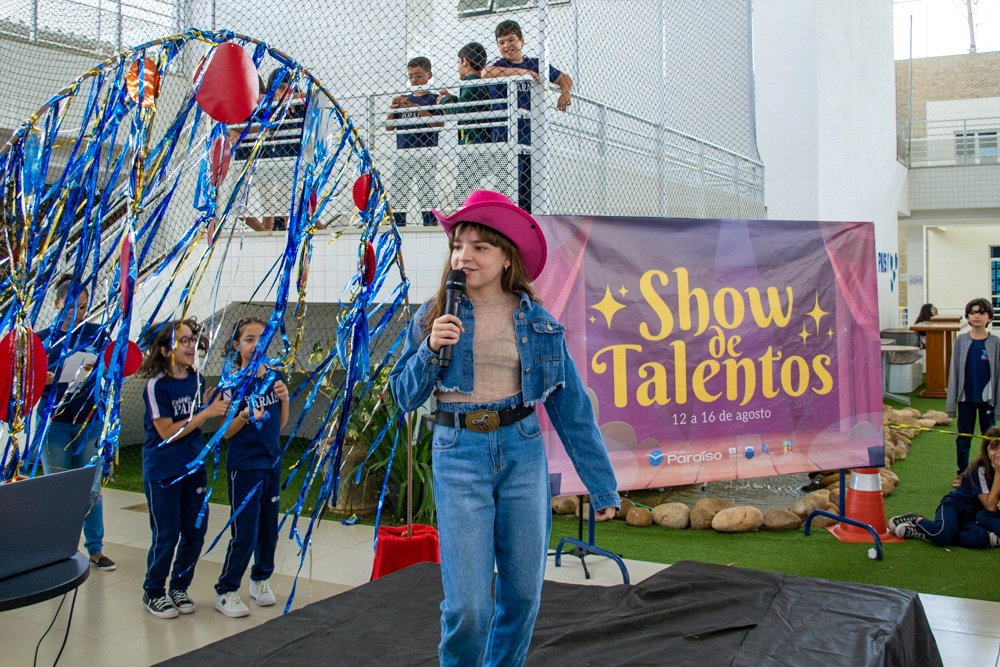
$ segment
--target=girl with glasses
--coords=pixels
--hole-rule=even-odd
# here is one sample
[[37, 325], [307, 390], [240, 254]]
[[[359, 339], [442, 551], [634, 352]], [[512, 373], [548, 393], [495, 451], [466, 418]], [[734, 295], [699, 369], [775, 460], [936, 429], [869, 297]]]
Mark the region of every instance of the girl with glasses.
[[[152, 533], [152, 543], [148, 554], [143, 603], [149, 613], [158, 618], [172, 618], [195, 611], [195, 605], [187, 593], [207, 530], [207, 514], [198, 528], [196, 522], [202, 507], [207, 480], [205, 464], [192, 471], [187, 467], [203, 449], [201, 427], [209, 419], [225, 415], [230, 402], [220, 395], [203, 408], [202, 393], [205, 379], [194, 370], [199, 327], [194, 319], [165, 323], [157, 328], [145, 352], [139, 375], [148, 378], [144, 392], [146, 437], [143, 446], [143, 476]], [[165, 583], [172, 563], [169, 592]], [[204, 402], [208, 403], [212, 389], [205, 391]]]

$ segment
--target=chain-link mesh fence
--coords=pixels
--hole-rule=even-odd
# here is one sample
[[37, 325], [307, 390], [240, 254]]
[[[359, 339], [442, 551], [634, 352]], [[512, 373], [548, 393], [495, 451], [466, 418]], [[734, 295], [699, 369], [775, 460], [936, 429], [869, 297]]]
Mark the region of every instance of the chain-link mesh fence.
[[896, 61], [897, 154], [900, 160], [909, 167], [927, 167], [993, 165], [1000, 163], [1000, 76], [1000, 52], [987, 52]]
[[[0, 86], [6, 102], [0, 110], [0, 131], [5, 139], [58, 90], [100, 61], [136, 45], [193, 27], [233, 31], [264, 41], [309, 69], [348, 114], [382, 178], [399, 226], [434, 225], [431, 209], [453, 210], [476, 187], [500, 190], [534, 213], [695, 217], [764, 217], [763, 170], [755, 147], [750, 0], [711, 0], [702, 3], [632, 2], [625, 0], [385, 0], [369, 5], [341, 0], [164, 2], [159, 0], [6, 0], [0, 4]], [[214, 346], [202, 366], [210, 383], [217, 380], [233, 322], [247, 315], [266, 316], [275, 310], [274, 263], [284, 249], [286, 229], [295, 206], [294, 167], [305, 115], [307, 81], [267, 51], [257, 62], [261, 95], [282, 108], [279, 121], [265, 132], [252, 122], [231, 129], [232, 167], [219, 188], [218, 202], [231, 202], [227, 252], [210, 260], [199, 288], [183, 307], [175, 296], [162, 315], [192, 315], [209, 322]], [[342, 311], [338, 300], [356, 272], [362, 232], [351, 227], [356, 211], [349, 196], [333, 198], [316, 219], [303, 339], [288, 376], [293, 393], [330, 353]], [[158, 233], [147, 243], [137, 300], [146, 315], [169, 284], [180, 286], [198, 271], [196, 253], [184, 269], [156, 274], [197, 215], [189, 210], [165, 218]], [[140, 489], [143, 379], [129, 378], [123, 386], [118, 483]], [[181, 111], [207, 45], [190, 48], [165, 69], [155, 112], [166, 121]], [[46, 179], [52, 184], [71, 155], [84, 104], [68, 110]], [[99, 318], [114, 280], [114, 262], [77, 277], [92, 290], [91, 316]], [[291, 466], [322, 424], [330, 396], [321, 391], [285, 460]], [[106, 209], [99, 254], [107, 258], [117, 243], [127, 210], [123, 201]], [[198, 169], [189, 168], [174, 187], [177, 201], [195, 201]], [[372, 345], [373, 362], [388, 355], [402, 322], [397, 321]], [[140, 228], [156, 213], [155, 201], [171, 190], [167, 178], [136, 218]], [[52, 275], [72, 270], [80, 239], [70, 242]], [[41, 327], [55, 316], [50, 292], [36, 318]], [[288, 436], [305, 399], [305, 392], [293, 401]], [[170, 128], [162, 121], [149, 139], [155, 145]], [[291, 307], [283, 314], [289, 332], [297, 326]], [[284, 99], [277, 91], [283, 78], [293, 84]], [[370, 444], [370, 432], [353, 443], [361, 450]], [[120, 136], [110, 152], [123, 150]], [[191, 164], [205, 156], [195, 150]], [[245, 183], [233, 176], [246, 170]], [[268, 352], [279, 353], [277, 338]]]

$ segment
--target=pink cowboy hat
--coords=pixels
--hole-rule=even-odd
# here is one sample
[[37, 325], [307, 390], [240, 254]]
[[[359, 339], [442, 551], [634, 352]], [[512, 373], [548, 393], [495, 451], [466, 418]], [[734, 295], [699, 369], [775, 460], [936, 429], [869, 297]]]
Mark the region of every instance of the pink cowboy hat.
[[511, 199], [500, 193], [487, 190], [474, 190], [466, 199], [462, 206], [450, 216], [445, 216], [432, 208], [432, 212], [446, 233], [450, 233], [453, 227], [460, 222], [475, 222], [491, 228], [507, 236], [519, 250], [527, 273], [531, 280], [535, 280], [541, 274], [547, 259], [547, 246], [546, 241], [535, 219], [528, 213], [514, 204]]

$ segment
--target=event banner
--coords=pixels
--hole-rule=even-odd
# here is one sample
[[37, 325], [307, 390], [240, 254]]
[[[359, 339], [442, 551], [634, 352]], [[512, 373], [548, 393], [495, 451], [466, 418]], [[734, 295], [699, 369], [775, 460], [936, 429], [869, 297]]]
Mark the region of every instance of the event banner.
[[[571, 217], [540, 217], [549, 245], [548, 264], [536, 284], [546, 307], [566, 326], [567, 346], [589, 391], [622, 491], [800, 472], [883, 465], [881, 373], [874, 232], [872, 223], [782, 221]], [[542, 418], [554, 493], [564, 495], [586, 492], [548, 419]]]

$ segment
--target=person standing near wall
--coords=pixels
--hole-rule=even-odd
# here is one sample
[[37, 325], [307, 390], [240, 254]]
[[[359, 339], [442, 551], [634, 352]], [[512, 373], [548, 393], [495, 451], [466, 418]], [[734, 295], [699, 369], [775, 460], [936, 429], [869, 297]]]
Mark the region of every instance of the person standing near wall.
[[993, 321], [993, 309], [988, 299], [978, 298], [969, 302], [965, 308], [965, 316], [971, 328], [969, 332], [958, 335], [954, 344], [949, 375], [947, 394], [947, 416], [957, 419], [957, 427], [959, 435], [956, 439], [957, 461], [957, 476], [953, 484], [956, 488], [960, 486], [963, 472], [968, 468], [971, 443], [971, 436], [962, 434], [974, 434], [977, 420], [982, 434], [995, 425], [996, 419], [995, 411], [1000, 383], [1000, 339], [990, 334], [986, 327]]

